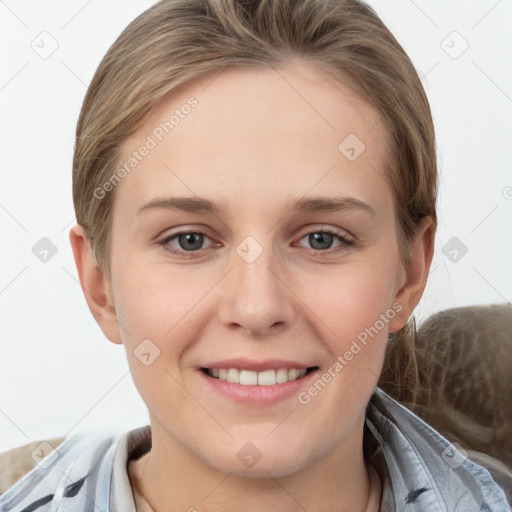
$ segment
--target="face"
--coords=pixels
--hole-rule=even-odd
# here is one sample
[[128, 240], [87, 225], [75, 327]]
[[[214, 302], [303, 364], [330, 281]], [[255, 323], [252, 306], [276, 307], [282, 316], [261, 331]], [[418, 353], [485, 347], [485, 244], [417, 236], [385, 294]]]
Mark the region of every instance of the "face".
[[120, 161], [127, 162], [137, 151], [136, 164], [115, 188], [111, 254], [111, 300], [120, 325], [118, 341], [124, 344], [136, 387], [148, 407], [153, 431], [153, 445], [180, 450], [193, 460], [222, 471], [242, 475], [286, 475], [324, 460], [359, 452], [365, 408], [379, 378], [388, 333], [399, 329], [396, 298], [405, 278], [399, 258], [392, 191], [383, 178], [387, 140], [379, 114], [348, 89], [303, 63], [279, 69], [227, 70], [188, 84], [168, 96], [133, 137], [126, 141]]

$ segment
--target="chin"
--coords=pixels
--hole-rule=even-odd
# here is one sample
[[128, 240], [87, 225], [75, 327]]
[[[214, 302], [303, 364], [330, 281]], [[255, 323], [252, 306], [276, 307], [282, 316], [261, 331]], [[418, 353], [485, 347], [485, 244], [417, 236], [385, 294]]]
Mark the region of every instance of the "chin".
[[208, 465], [218, 471], [235, 476], [250, 478], [257, 478], [282, 477], [295, 473], [305, 468], [308, 464], [308, 460], [303, 450], [297, 450], [281, 442], [280, 449], [273, 447], [267, 447], [260, 450], [255, 443], [248, 442], [241, 447], [225, 450], [220, 453], [210, 455], [206, 458], [202, 457], [203, 461]]

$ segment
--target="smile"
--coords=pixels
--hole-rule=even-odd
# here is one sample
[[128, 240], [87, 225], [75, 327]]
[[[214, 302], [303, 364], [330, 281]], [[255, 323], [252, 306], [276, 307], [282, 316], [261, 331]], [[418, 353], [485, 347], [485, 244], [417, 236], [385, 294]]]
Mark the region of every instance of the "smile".
[[316, 367], [310, 368], [286, 368], [270, 369], [263, 371], [255, 371], [243, 369], [231, 368], [204, 368], [203, 371], [209, 376], [224, 381], [235, 384], [239, 384], [247, 386], [272, 386], [278, 384], [282, 384], [298, 380]]
[[[273, 359], [257, 360], [240, 357], [207, 362], [196, 368], [208, 390], [213, 391], [215, 396], [221, 396], [244, 405], [257, 407], [270, 406], [284, 400], [293, 399], [316, 378], [319, 371], [319, 366], [307, 366], [304, 362], [281, 359]], [[213, 399], [213, 395], [209, 395], [209, 399]]]

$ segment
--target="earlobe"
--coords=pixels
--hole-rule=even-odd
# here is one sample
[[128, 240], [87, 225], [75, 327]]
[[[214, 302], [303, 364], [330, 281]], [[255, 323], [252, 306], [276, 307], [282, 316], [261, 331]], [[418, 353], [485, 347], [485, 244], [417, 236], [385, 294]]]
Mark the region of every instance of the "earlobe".
[[101, 269], [98, 266], [93, 256], [90, 243], [84, 230], [81, 225], [76, 225], [71, 228], [69, 235], [75, 262], [79, 276], [81, 286], [90, 311], [107, 338], [114, 343], [118, 344], [122, 344], [122, 339], [120, 333], [115, 307], [112, 303], [111, 285]]
[[416, 235], [410, 246], [410, 259], [408, 265], [404, 268], [405, 274], [405, 281], [395, 295], [395, 302], [399, 302], [401, 306], [401, 310], [389, 324], [389, 332], [392, 333], [404, 327], [422, 297], [426, 284], [434, 252], [435, 224], [433, 220], [430, 216], [426, 216], [421, 221]]

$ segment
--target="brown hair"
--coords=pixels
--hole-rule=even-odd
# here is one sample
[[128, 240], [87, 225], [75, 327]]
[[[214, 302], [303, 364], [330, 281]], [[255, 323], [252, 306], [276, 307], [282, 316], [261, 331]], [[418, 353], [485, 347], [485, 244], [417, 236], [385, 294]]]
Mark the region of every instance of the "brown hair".
[[[418, 73], [404, 50], [371, 7], [359, 0], [162, 0], [135, 19], [122, 33], [103, 58], [88, 89], [78, 121], [73, 166], [73, 197], [78, 224], [84, 228], [99, 267], [109, 276], [109, 244], [115, 188], [99, 200], [94, 192], [111, 179], [119, 165], [120, 150], [125, 140], [138, 129], [167, 93], [199, 76], [232, 67], [284, 66], [295, 60], [301, 60], [349, 86], [379, 112], [390, 141], [385, 177], [394, 193], [398, 243], [402, 262], [409, 261], [408, 243], [416, 233], [422, 218], [429, 215], [437, 225], [436, 207], [438, 179], [433, 121], [428, 101]], [[401, 348], [405, 366], [413, 364], [414, 352], [406, 327], [390, 335]]]
[[[512, 393], [512, 307], [507, 304], [494, 304], [453, 308], [433, 314], [422, 323], [416, 334], [414, 363], [402, 371], [398, 380], [393, 368], [399, 366], [401, 358], [400, 347], [389, 344], [387, 362], [381, 376], [381, 386], [383, 390], [415, 412], [438, 430], [463, 447], [487, 453], [499, 459], [512, 468], [512, 409], [509, 404]], [[407, 384], [413, 381], [419, 384], [414, 389]]]
[[508, 499], [512, 504], [512, 409], [509, 404], [512, 393], [512, 307], [508, 304], [493, 304], [452, 308], [432, 315], [422, 323], [413, 337], [414, 357], [402, 354], [402, 346], [389, 344], [379, 384], [384, 391], [410, 409], [453, 443], [458, 443], [468, 454], [468, 458], [487, 468], [495, 480], [502, 486]]

